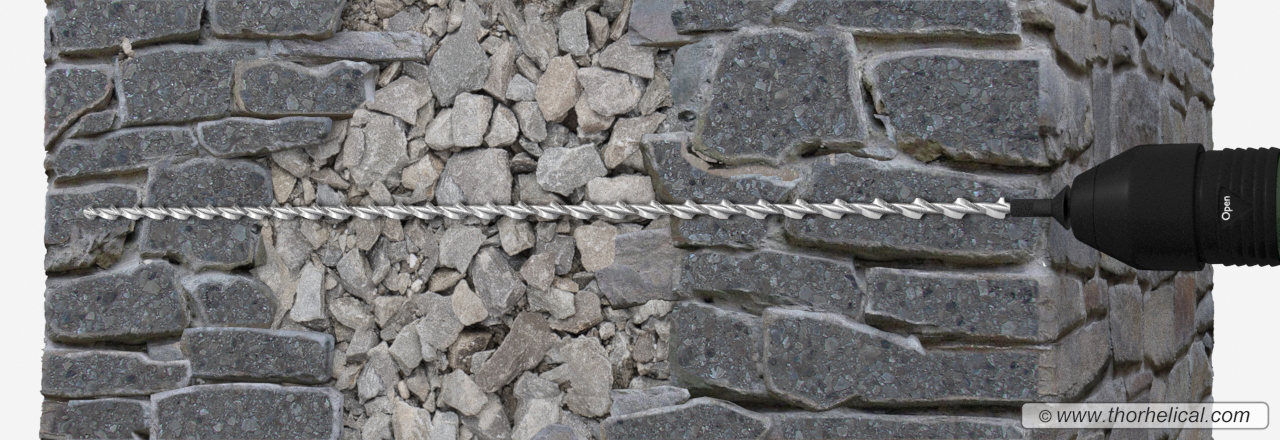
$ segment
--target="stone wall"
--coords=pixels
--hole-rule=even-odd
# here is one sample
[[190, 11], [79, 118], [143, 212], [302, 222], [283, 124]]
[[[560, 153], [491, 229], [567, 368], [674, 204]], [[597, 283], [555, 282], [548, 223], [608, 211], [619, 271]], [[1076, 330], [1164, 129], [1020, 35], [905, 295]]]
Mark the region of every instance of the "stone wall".
[[43, 438], [601, 439], [656, 438], [1208, 438], [1201, 431], [1027, 431], [1017, 421], [1019, 404], [1032, 401], [1194, 401], [1211, 398], [1212, 274], [1136, 271], [1077, 242], [1047, 221], [986, 219], [557, 220], [85, 220], [76, 213], [87, 206], [333, 205], [782, 201], [972, 199], [1049, 195], [1076, 174], [1135, 144], [1210, 141], [1211, 0], [807, 0], [771, 2], [722, 0], [348, 0], [52, 0], [47, 21], [47, 271]]

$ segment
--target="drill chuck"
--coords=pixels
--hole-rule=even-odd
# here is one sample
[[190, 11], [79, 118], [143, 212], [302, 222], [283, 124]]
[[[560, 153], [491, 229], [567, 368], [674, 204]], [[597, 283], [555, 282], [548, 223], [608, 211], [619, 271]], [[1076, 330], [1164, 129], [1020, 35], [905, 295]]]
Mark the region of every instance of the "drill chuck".
[[1280, 148], [1207, 150], [1200, 144], [1175, 144], [1171, 145], [1143, 145], [1128, 150], [1082, 173], [1052, 199], [1019, 199], [1010, 201], [1012, 217], [1052, 217], [1082, 242], [1135, 268], [1150, 270], [1201, 270], [1205, 264], [1280, 266], [1280, 221], [1280, 192], [1277, 187], [1280, 170]]

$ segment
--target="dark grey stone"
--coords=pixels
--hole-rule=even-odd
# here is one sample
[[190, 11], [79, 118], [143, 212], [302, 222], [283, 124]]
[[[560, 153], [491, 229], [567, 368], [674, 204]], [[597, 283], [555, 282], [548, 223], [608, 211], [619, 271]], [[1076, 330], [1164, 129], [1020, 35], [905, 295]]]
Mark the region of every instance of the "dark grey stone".
[[449, 157], [441, 174], [436, 189], [437, 204], [450, 205], [459, 203], [483, 205], [487, 203], [508, 204], [512, 199], [512, 186], [513, 178], [509, 168], [510, 153], [504, 149], [485, 148], [465, 150]]
[[1190, 13], [1185, 6], [1180, 5], [1170, 14], [1168, 22], [1169, 26], [1169, 35], [1197, 58], [1210, 64], [1214, 58], [1211, 30], [1198, 18]]
[[744, 313], [727, 311], [710, 305], [696, 302], [686, 302], [677, 306], [671, 319], [670, 354], [669, 358], [671, 374], [678, 380], [680, 386], [712, 394], [735, 398], [762, 398], [767, 396], [764, 379], [759, 369], [763, 347], [763, 329], [760, 317]]
[[[1094, 8], [1098, 14], [1112, 21], [1121, 23], [1125, 23], [1132, 19], [1134, 15], [1134, 0], [1094, 0]], [[1139, 3], [1152, 3], [1148, 2], [1140, 1]]]
[[1129, 71], [1116, 78], [1114, 87], [1113, 112], [1115, 116], [1116, 154], [1120, 152], [1139, 145], [1159, 143], [1160, 110], [1161, 106], [1159, 87], [1140, 72]]
[[135, 352], [96, 350], [47, 350], [43, 357], [42, 393], [47, 397], [80, 398], [99, 396], [142, 396], [186, 386], [190, 382], [191, 370], [188, 361], [153, 361], [144, 354]]
[[558, 340], [550, 328], [546, 316], [537, 312], [522, 312], [516, 317], [507, 336], [494, 352], [474, 373], [476, 384], [485, 392], [495, 392], [521, 373], [538, 365], [546, 353]]
[[313, 38], [322, 39], [331, 37], [340, 24], [346, 0], [316, 0], [300, 2], [293, 0], [210, 0], [207, 4], [208, 18], [214, 34], [220, 37], [236, 38], [247, 37], [276, 38]]
[[662, 228], [619, 234], [614, 238], [615, 254], [613, 264], [596, 272], [596, 281], [600, 290], [614, 308], [630, 307], [643, 304], [653, 299], [670, 300], [676, 299], [675, 286], [678, 279], [679, 260], [685, 253], [672, 245], [669, 228]]
[[473, 260], [468, 272], [475, 290], [487, 309], [490, 316], [501, 316], [508, 313], [515, 307], [526, 292], [526, 286], [514, 269], [507, 255], [494, 246], [489, 246], [480, 250]]
[[270, 47], [274, 53], [283, 58], [325, 62], [343, 60], [378, 62], [405, 61], [425, 61], [428, 49], [433, 46], [436, 40], [419, 32], [350, 31], [352, 32], [337, 32], [330, 38], [318, 41], [308, 40], [277, 40], [271, 42]]
[[953, 274], [882, 268], [872, 268], [866, 274], [866, 319], [873, 324], [881, 322], [894, 326], [910, 328], [913, 333], [999, 339], [1008, 338], [1046, 342], [1056, 340], [1064, 329], [1085, 319], [1083, 292], [1078, 281], [1062, 280], [1047, 273], [1040, 275], [1003, 274], [999, 273]]
[[762, 439], [771, 426], [771, 419], [721, 400], [701, 396], [681, 405], [649, 410], [618, 417], [610, 417], [602, 422], [600, 428], [604, 438], [611, 440], [669, 439], [676, 440], [711, 439]]
[[285, 387], [267, 384], [221, 384], [217, 385], [200, 385], [152, 395], [155, 414], [150, 434], [153, 439], [199, 438], [204, 439], [238, 439], [249, 438], [272, 439], [309, 439], [338, 440], [342, 432], [343, 397], [335, 388]]
[[877, 404], [916, 404], [941, 401], [987, 404], [1031, 401], [1037, 399], [1037, 354], [1031, 351], [1011, 350], [924, 351], [917, 340], [882, 332], [838, 315], [772, 308], [764, 312], [765, 338], [765, 378], [773, 395], [811, 410], [825, 410], [850, 402]]
[[114, 220], [88, 219], [80, 214], [83, 209], [89, 207], [133, 207], [139, 202], [139, 191], [136, 187], [114, 184], [99, 184], [67, 189], [50, 189], [46, 196], [44, 241], [46, 248], [44, 263], [45, 271], [54, 272], [88, 268], [92, 266], [109, 267], [119, 259], [123, 251], [125, 239], [133, 229], [134, 221], [124, 218], [118, 218]]
[[146, 433], [150, 425], [150, 406], [148, 401], [118, 398], [107, 398], [91, 400], [74, 400], [67, 403], [65, 432], [67, 440], [134, 440], [134, 433]]
[[676, 3], [670, 13], [670, 18], [676, 30], [682, 33], [737, 29], [741, 27], [755, 24], [770, 25], [771, 10], [776, 2], [761, 0], [684, 0]]
[[771, 250], [764, 250], [756, 252], [729, 254], [710, 251], [700, 251], [689, 254], [683, 261], [682, 282], [694, 292], [709, 293], [736, 300], [775, 305], [784, 304], [804, 305], [818, 309], [856, 316], [860, 313], [863, 295], [856, 283], [853, 265], [846, 262], [789, 254]]
[[173, 46], [140, 51], [134, 56], [118, 62], [119, 82], [117, 93], [121, 104], [121, 122], [125, 126], [161, 124], [221, 118], [230, 115], [232, 100], [232, 74], [237, 60], [249, 58], [254, 54], [253, 46]]
[[687, 401], [691, 395], [687, 389], [666, 385], [661, 385], [642, 389], [616, 389], [611, 391], [611, 397], [612, 403], [609, 414], [616, 417], [652, 409], [678, 405]]
[[271, 154], [280, 151], [319, 144], [325, 141], [332, 128], [332, 120], [327, 118], [307, 117], [289, 117], [273, 120], [237, 117], [201, 123], [196, 126], [197, 135], [201, 143], [212, 155], [222, 158]]
[[100, 109], [108, 103], [111, 96], [113, 83], [111, 66], [61, 66], [46, 71], [45, 95], [45, 124], [44, 131], [47, 144], [80, 117], [92, 111]]
[[656, 135], [647, 135], [642, 138], [642, 146], [649, 173], [656, 181], [655, 189], [660, 200], [667, 203], [682, 203], [689, 200], [698, 203], [718, 203], [723, 200], [735, 203], [754, 203], [759, 200], [774, 202], [784, 201], [793, 186], [765, 176], [748, 174], [730, 177], [718, 176], [696, 167], [681, 155], [688, 145], [688, 135], [684, 133], [668, 133]]
[[776, 163], [786, 157], [824, 146], [846, 146], [866, 137], [865, 115], [860, 112], [861, 88], [850, 84], [853, 52], [852, 40], [829, 35], [798, 35], [777, 31], [735, 37], [719, 65], [713, 81], [709, 107], [698, 123], [699, 129], [693, 145], [695, 149], [727, 164], [754, 162]]
[[239, 110], [257, 115], [270, 116], [303, 115], [326, 116], [351, 116], [360, 105], [373, 100], [377, 68], [362, 62], [340, 61], [318, 67], [306, 67], [288, 62], [269, 60], [258, 60], [236, 64], [234, 103]]
[[271, 326], [277, 307], [274, 294], [266, 284], [253, 278], [229, 274], [211, 272], [184, 278], [182, 284], [193, 301], [192, 309], [199, 326], [243, 327], [266, 328]]
[[677, 246], [684, 247], [726, 247], [742, 249], [755, 249], [761, 246], [769, 232], [769, 224], [767, 220], [759, 220], [744, 216], [736, 216], [722, 220], [704, 216], [686, 220], [675, 218], [671, 219], [672, 225], [673, 239]]
[[135, 342], [180, 334], [188, 323], [185, 298], [174, 279], [174, 267], [166, 263], [153, 262], [121, 268], [100, 274], [66, 280], [50, 280], [46, 291], [45, 316], [48, 337], [54, 341], [77, 342], [108, 341]]
[[126, 0], [112, 1], [90, 0], [55, 0], [50, 3], [52, 20], [51, 29], [52, 43], [59, 53], [66, 55], [81, 55], [108, 54], [118, 50], [122, 41], [127, 38], [133, 47], [169, 41], [195, 41], [199, 35], [204, 0]]
[[1012, 4], [1004, 0], [937, 1], [929, 0], [799, 0], [777, 16], [779, 23], [801, 28], [816, 28], [822, 26], [832, 26], [848, 29], [858, 34], [867, 35], [921, 36], [926, 35], [1003, 36], [1016, 36], [1020, 29], [1018, 16]]
[[[970, 215], [962, 219], [936, 219], [921, 221], [899, 216], [888, 216], [872, 222], [850, 218], [838, 219], [814, 216], [798, 220], [785, 219], [784, 226], [789, 240], [798, 244], [847, 251], [858, 257], [875, 259], [914, 258], [930, 258], [966, 264], [1015, 262], [1028, 260], [1043, 242], [1041, 220], [992, 222], [990, 218]], [[801, 198], [813, 202], [828, 202], [838, 199], [856, 202], [869, 202], [878, 197], [890, 202], [908, 203], [917, 198], [933, 201], [948, 201], [963, 197], [973, 201], [995, 201], [1001, 197], [1014, 198], [1034, 197], [1036, 192], [1030, 183], [994, 181], [966, 173], [955, 173], [932, 168], [903, 167], [842, 154], [827, 156], [814, 164], [810, 187]]]
[[[273, 200], [270, 172], [260, 164], [248, 161], [201, 158], [174, 165], [165, 166], [153, 171], [148, 182], [146, 206], [193, 207], [216, 206], [269, 206]], [[252, 263], [258, 250], [259, 234], [256, 221], [246, 217], [239, 220], [214, 219], [204, 220], [193, 218], [186, 220], [144, 220], [140, 228], [140, 249], [144, 256], [173, 257], [194, 268], [229, 269]]]
[[62, 142], [47, 161], [47, 167], [52, 170], [57, 178], [69, 178], [142, 171], [152, 164], [166, 158], [192, 156], [198, 153], [197, 140], [189, 129], [172, 127], [120, 129], [101, 138], [89, 140], [73, 140]]
[[545, 427], [531, 438], [531, 440], [578, 440], [579, 438], [574, 430], [568, 426], [560, 424], [552, 424]]
[[484, 86], [490, 66], [488, 57], [472, 35], [464, 35], [464, 33], [455, 33], [444, 37], [429, 66], [428, 80], [437, 100], [441, 105], [450, 106], [457, 94], [479, 90]]
[[185, 330], [182, 337], [183, 350], [190, 362], [193, 376], [202, 379], [248, 381], [266, 381], [305, 384], [322, 384], [330, 379], [334, 337], [326, 333], [240, 328], [194, 328]]
[[771, 414], [773, 424], [768, 437], [773, 440], [836, 439], [902, 438], [935, 439], [1025, 439], [1029, 434], [1013, 419], [964, 416], [893, 415], [877, 414], [840, 409], [820, 413], [798, 412], [784, 412]]
[[878, 111], [891, 117], [899, 148], [921, 160], [927, 161], [943, 156], [956, 160], [1006, 165], [1049, 166], [1045, 144], [1039, 137], [1040, 89], [1039, 60], [993, 60], [934, 55], [897, 58], [879, 62], [872, 68], [875, 73], [872, 88]]
[[674, 0], [635, 0], [632, 4], [628, 18], [628, 25], [633, 34], [644, 41], [639, 45], [664, 46], [677, 46], [693, 42], [695, 38], [678, 34], [672, 19]]
[[95, 136], [112, 130], [116, 128], [118, 119], [117, 112], [114, 108], [86, 114], [80, 117], [78, 121], [67, 130], [67, 137], [74, 138], [79, 138]]
[[546, 253], [552, 255], [555, 268], [555, 275], [567, 275], [574, 267], [574, 258], [577, 253], [576, 240], [568, 235], [558, 234], [547, 241], [537, 240], [534, 255]]
[[1106, 371], [1111, 357], [1111, 344], [1108, 320], [1093, 322], [1076, 329], [1053, 346], [1051, 350], [1041, 353], [1037, 367], [1039, 371], [1039, 392], [1041, 401], [1079, 401]]

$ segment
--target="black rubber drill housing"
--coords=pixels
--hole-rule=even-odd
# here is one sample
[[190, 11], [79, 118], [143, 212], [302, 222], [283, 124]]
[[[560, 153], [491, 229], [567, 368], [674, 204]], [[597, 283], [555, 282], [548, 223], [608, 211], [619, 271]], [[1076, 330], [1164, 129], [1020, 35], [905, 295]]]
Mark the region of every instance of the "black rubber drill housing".
[[1205, 150], [1200, 144], [1175, 144], [1171, 145], [1145, 145], [1132, 148], [1079, 175], [1052, 200], [1011, 200], [1011, 215], [1015, 217], [1053, 217], [1080, 241], [1135, 268], [1150, 270], [1201, 270], [1205, 264], [1245, 265], [1280, 265], [1277, 213], [1277, 174], [1280, 161], [1280, 149]]

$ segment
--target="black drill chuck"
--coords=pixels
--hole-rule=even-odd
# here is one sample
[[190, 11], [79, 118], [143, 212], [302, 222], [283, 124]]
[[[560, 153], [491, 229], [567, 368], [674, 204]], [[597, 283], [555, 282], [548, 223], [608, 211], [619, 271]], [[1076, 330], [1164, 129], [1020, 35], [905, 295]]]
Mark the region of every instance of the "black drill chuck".
[[1135, 268], [1150, 270], [1201, 270], [1205, 264], [1280, 266], [1279, 221], [1280, 192], [1277, 188], [1280, 166], [1280, 148], [1254, 149], [1206, 150], [1199, 144], [1139, 145], [1077, 176], [1070, 187], [1063, 188], [1053, 199], [1023, 199], [1010, 201], [1012, 217], [1052, 217], [1084, 243]]

